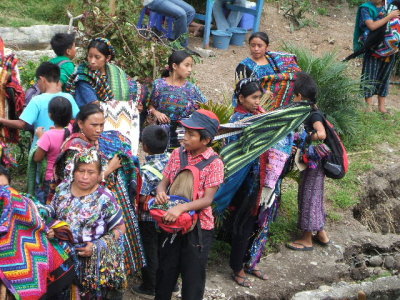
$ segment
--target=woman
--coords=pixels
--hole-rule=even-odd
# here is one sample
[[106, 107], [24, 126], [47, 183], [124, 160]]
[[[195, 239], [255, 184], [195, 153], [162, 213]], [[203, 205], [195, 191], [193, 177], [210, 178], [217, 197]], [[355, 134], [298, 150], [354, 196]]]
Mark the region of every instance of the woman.
[[[186, 2], [182, 0], [144, 0], [143, 5], [156, 12], [165, 16], [171, 17], [175, 19], [174, 24], [174, 39], [177, 39], [188, 32], [188, 28], [194, 19], [195, 13], [195, 9], [190, 5]], [[181, 43], [185, 48], [188, 44], [187, 37]]]
[[208, 102], [197, 86], [188, 81], [193, 65], [193, 58], [186, 51], [175, 51], [170, 56], [168, 60], [168, 68], [163, 72], [162, 78], [154, 80], [148, 111], [156, 118], [158, 123], [168, 127], [170, 135], [170, 141], [169, 148], [174, 148], [179, 147], [179, 143], [176, 131], [177, 126], [180, 120], [188, 117], [196, 110], [200, 108], [199, 104]]
[[295, 72], [301, 71], [300, 67], [297, 64], [296, 57], [292, 54], [268, 51], [269, 43], [269, 38], [267, 34], [263, 32], [256, 32], [251, 35], [249, 39], [250, 53], [250, 57], [245, 58], [236, 68], [236, 82], [243, 78], [250, 78], [248, 77], [263, 79], [263, 87], [272, 92], [275, 101], [274, 108], [288, 104], [293, 100], [293, 81], [295, 76]]
[[[230, 265], [233, 271], [233, 278], [236, 283], [245, 287], [252, 286], [245, 273], [251, 274], [264, 281], [268, 277], [256, 266], [264, 250], [268, 238], [269, 226], [275, 217], [279, 202], [274, 200], [277, 194], [273, 193], [283, 170], [286, 161], [291, 151], [292, 140], [290, 136], [278, 142], [275, 146], [264, 153], [244, 167], [245, 171], [242, 175], [241, 183], [230, 189], [234, 190], [231, 207], [233, 208], [232, 221], [232, 243], [230, 259]], [[235, 96], [238, 104], [235, 108], [235, 112], [230, 119], [230, 122], [235, 122], [266, 112], [260, 105], [260, 100], [263, 94], [263, 90], [258, 80], [254, 78], [249, 78], [240, 80], [236, 87]], [[238, 140], [240, 136], [236, 135], [228, 139], [228, 143]]]
[[108, 163], [104, 168], [103, 176], [102, 177], [106, 185], [114, 194], [123, 211], [123, 217], [127, 228], [126, 235], [128, 243], [125, 246], [125, 256], [126, 266], [128, 274], [138, 271], [144, 264], [144, 256], [140, 239], [137, 216], [135, 210], [135, 204], [138, 199], [141, 186], [141, 179], [139, 173], [139, 165], [137, 157], [132, 155], [130, 143], [123, 135], [116, 131], [107, 131], [103, 132], [105, 119], [103, 110], [97, 104], [89, 104], [82, 107], [80, 112], [77, 117], [77, 122], [72, 134], [66, 141], [62, 147], [61, 152], [56, 165], [56, 174], [59, 179], [63, 179], [67, 177], [72, 178], [73, 164], [72, 164], [75, 154], [89, 148], [96, 147], [101, 155]]
[[[391, 73], [395, 64], [395, 54], [383, 57], [371, 51], [367, 51], [364, 55], [363, 60], [362, 75], [362, 79], [366, 81], [366, 85], [364, 85], [364, 94], [366, 102], [371, 108], [374, 94], [378, 96], [378, 110], [382, 113], [386, 113], [388, 112], [385, 106], [385, 101], [389, 91], [389, 81]], [[400, 13], [400, 10], [395, 10], [387, 14], [384, 5], [384, 1], [380, 0], [375, 0], [364, 3], [360, 6], [357, 15], [354, 36], [354, 43], [355, 51], [361, 48], [369, 33], [387, 24], [393, 18], [399, 17]]]
[[[313, 241], [323, 246], [329, 245], [330, 241], [325, 228], [326, 215], [324, 207], [324, 187], [325, 173], [321, 162], [323, 158], [330, 154], [330, 149], [324, 143], [326, 135], [322, 114], [318, 109], [316, 105], [316, 101], [317, 87], [315, 81], [305, 72], [298, 73], [294, 88], [295, 97], [294, 102], [307, 101], [313, 110], [310, 115], [304, 122], [304, 132], [301, 136], [300, 150], [303, 158], [307, 156], [307, 167], [301, 173], [301, 177], [298, 194], [299, 214], [299, 220], [298, 225], [302, 232], [301, 238], [285, 245], [290, 249], [298, 251], [308, 251], [313, 250]], [[312, 234], [316, 231], [316, 235]]]
[[106, 113], [107, 117], [105, 127], [106, 130], [117, 130], [130, 138], [132, 145], [132, 151], [137, 154], [139, 138], [139, 114], [138, 107], [141, 107], [147, 96], [147, 88], [136, 81], [132, 80], [123, 70], [111, 62], [115, 57], [115, 51], [109, 40], [102, 38], [95, 38], [88, 45], [87, 61], [79, 65], [67, 84], [66, 89], [74, 96], [79, 108], [90, 103], [98, 103]]
[[85, 299], [122, 299], [122, 292], [126, 285], [126, 277], [123, 259], [123, 236], [126, 230], [122, 215], [122, 211], [111, 191], [99, 184], [102, 170], [100, 156], [94, 147], [76, 154], [73, 160], [72, 181], [67, 179], [58, 186], [54, 197], [49, 206], [50, 216], [57, 220], [67, 222], [70, 226], [73, 237], [73, 242], [79, 263], [78, 274], [80, 295]]

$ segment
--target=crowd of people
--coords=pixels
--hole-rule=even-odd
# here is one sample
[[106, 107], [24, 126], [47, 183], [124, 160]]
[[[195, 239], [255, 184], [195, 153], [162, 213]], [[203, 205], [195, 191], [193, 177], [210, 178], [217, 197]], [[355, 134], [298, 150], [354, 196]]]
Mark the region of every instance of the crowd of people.
[[[113, 62], [116, 52], [107, 38], [95, 38], [88, 43], [85, 63], [75, 66], [73, 62], [76, 52], [74, 34], [56, 34], [50, 43], [57, 57], [40, 64], [36, 71], [36, 82], [39, 92], [28, 101], [18, 120], [0, 118], [1, 127], [32, 130], [33, 139], [28, 158], [27, 194], [13, 190], [10, 171], [0, 166], [0, 289], [5, 286], [8, 297], [23, 299], [121, 299], [127, 287], [136, 293], [153, 296], [158, 300], [171, 298], [173, 292], [179, 289], [178, 278], [182, 278], [181, 288], [183, 300], [202, 299], [204, 294], [207, 262], [215, 233], [215, 214], [212, 207], [215, 202], [217, 212], [227, 214], [223, 226], [231, 244], [230, 264], [233, 282], [244, 287], [251, 287], [250, 274], [261, 280], [268, 280], [267, 273], [257, 266], [268, 242], [270, 224], [276, 218], [280, 201], [282, 180], [294, 162], [302, 171], [298, 194], [300, 238], [285, 246], [295, 251], [312, 251], [315, 243], [327, 247], [331, 241], [325, 229], [324, 190], [325, 173], [321, 162], [332, 152], [324, 141], [327, 137], [323, 114], [317, 107], [317, 85], [310, 75], [301, 70], [292, 54], [269, 51], [269, 38], [265, 32], [255, 32], [249, 38], [250, 56], [244, 59], [235, 70], [236, 84], [232, 99], [234, 112], [229, 121], [235, 125], [243, 125], [255, 118], [268, 117], [268, 111], [261, 105], [268, 85], [273, 103], [272, 109], [283, 110], [287, 107], [302, 106], [308, 109], [300, 125], [280, 133], [276, 143], [242, 164], [234, 174], [224, 175], [224, 164], [229, 164], [230, 157], [221, 157], [210, 147], [220, 128], [220, 121], [214, 112], [200, 108], [208, 100], [197, 86], [189, 81], [194, 62], [190, 54], [182, 50], [172, 52], [161, 78], [154, 80], [149, 93], [147, 87], [132, 79]], [[385, 110], [383, 99], [387, 92], [386, 85], [381, 83], [374, 91], [367, 90], [366, 101], [370, 104], [370, 95], [378, 93], [381, 112]], [[226, 148], [242, 140], [246, 134], [234, 132], [223, 140]], [[369, 11], [361, 8], [362, 28], [375, 26], [367, 15]], [[129, 287], [127, 277], [141, 273], [142, 284]], [[141, 127], [139, 114], [146, 111], [154, 122]], [[139, 142], [146, 155], [141, 163], [138, 157]], [[163, 0], [144, 1], [150, 8]], [[25, 241], [29, 235], [40, 251]], [[163, 5], [178, 5], [181, 1], [175, 0]], [[365, 56], [365, 60], [377, 60], [375, 56]], [[180, 126], [185, 131], [182, 136], [178, 134]], [[1, 250], [14, 247], [14, 252]]]

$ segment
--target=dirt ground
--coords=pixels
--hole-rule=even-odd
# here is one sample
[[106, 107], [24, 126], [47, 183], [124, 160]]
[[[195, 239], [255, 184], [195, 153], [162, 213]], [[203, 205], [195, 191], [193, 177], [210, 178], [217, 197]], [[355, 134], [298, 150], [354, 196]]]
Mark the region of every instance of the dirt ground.
[[[370, 233], [359, 223], [353, 219], [350, 210], [340, 224], [328, 224], [329, 231], [334, 242], [329, 248], [317, 247], [313, 253], [295, 253], [282, 247], [280, 251], [263, 258], [260, 267], [267, 270], [271, 278], [265, 282], [251, 279], [255, 285], [253, 289], [240, 288], [231, 281], [228, 260], [210, 265], [207, 275], [207, 282], [205, 299], [290, 299], [289, 295], [293, 295], [295, 291], [306, 290], [334, 282], [346, 277], [349, 267], [343, 260], [343, 254], [355, 244], [367, 243], [390, 247], [395, 241], [400, 240], [400, 236], [390, 235], [384, 237]], [[299, 30], [293, 31], [288, 21], [276, 5], [266, 3], [260, 31], [266, 31], [270, 38], [270, 50], [280, 50], [282, 42], [290, 42], [307, 48], [317, 55], [328, 52], [337, 52], [340, 60], [351, 53], [354, 24], [356, 9], [345, 5], [329, 7], [329, 15], [323, 16], [315, 14], [307, 16], [317, 26], [307, 26]], [[202, 63], [195, 66], [195, 75], [196, 83], [209, 100], [219, 101], [227, 97], [231, 97], [235, 82], [234, 71], [238, 63], [249, 55], [248, 47], [230, 46], [229, 50], [222, 50], [211, 48], [215, 53], [214, 57], [204, 58]], [[391, 86], [391, 94], [387, 99], [387, 108], [396, 110], [400, 109], [400, 103], [398, 97], [400, 90], [397, 86]], [[353, 60], [349, 63], [352, 76], [359, 76], [361, 69], [361, 60]], [[190, 48], [200, 47], [202, 40], [198, 38], [190, 38]], [[129, 300], [145, 299], [127, 291], [124, 299]], [[385, 161], [389, 165], [398, 160], [398, 155]], [[382, 152], [388, 152], [383, 144]], [[400, 149], [396, 149], [393, 154]]]

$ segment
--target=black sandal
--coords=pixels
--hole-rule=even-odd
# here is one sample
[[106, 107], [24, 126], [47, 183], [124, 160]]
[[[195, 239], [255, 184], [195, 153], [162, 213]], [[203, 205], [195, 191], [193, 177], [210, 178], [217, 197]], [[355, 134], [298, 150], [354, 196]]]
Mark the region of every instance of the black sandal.
[[264, 280], [268, 280], [268, 276], [260, 270], [258, 269], [244, 269], [244, 271], [248, 274], [252, 275], [258, 278], [259, 279]]
[[[236, 274], [233, 273], [232, 275], [232, 279], [239, 285], [243, 287], [251, 288], [249, 287], [251, 287], [251, 283], [247, 277], [244, 277], [240, 275]], [[237, 278], [239, 278], [243, 281], [238, 281]]]

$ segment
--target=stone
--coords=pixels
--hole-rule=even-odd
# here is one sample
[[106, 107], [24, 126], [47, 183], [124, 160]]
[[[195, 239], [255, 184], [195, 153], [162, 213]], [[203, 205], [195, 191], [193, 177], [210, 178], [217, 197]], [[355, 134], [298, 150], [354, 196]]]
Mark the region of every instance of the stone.
[[0, 27], [0, 35], [4, 41], [7, 47], [17, 48], [32, 49], [44, 49], [49, 47], [49, 43], [51, 38], [57, 33], [66, 33], [68, 30], [68, 25], [36, 25], [28, 27], [21, 27], [17, 28], [11, 27]]
[[383, 261], [383, 259], [378, 255], [374, 256], [372, 256], [368, 261], [369, 266], [374, 267], [378, 267], [382, 265]]
[[364, 279], [369, 277], [371, 275], [366, 267], [360, 267], [358, 268], [353, 268], [350, 273], [351, 278], [355, 280], [364, 280]]
[[385, 268], [389, 269], [390, 270], [394, 268], [395, 262], [394, 257], [392, 256], [387, 256], [386, 258], [385, 256], [384, 264]]
[[201, 57], [205, 58], [210, 57], [214, 57], [216, 56], [214, 51], [210, 49], [204, 49], [200, 47], [194, 47], [195, 52], [197, 52]]
[[394, 265], [394, 269], [400, 270], [400, 253], [398, 253], [393, 256], [395, 261]]

